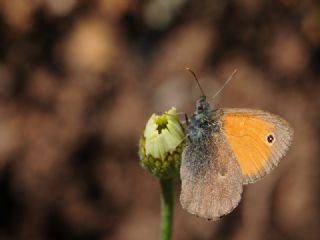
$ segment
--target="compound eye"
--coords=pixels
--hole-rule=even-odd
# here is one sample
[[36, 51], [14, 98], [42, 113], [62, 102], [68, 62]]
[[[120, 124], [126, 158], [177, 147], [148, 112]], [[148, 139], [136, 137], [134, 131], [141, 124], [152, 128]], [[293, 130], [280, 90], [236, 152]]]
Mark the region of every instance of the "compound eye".
[[204, 110], [203, 109], [203, 108], [200, 104], [198, 107], [197, 105], [197, 110], [200, 111]]

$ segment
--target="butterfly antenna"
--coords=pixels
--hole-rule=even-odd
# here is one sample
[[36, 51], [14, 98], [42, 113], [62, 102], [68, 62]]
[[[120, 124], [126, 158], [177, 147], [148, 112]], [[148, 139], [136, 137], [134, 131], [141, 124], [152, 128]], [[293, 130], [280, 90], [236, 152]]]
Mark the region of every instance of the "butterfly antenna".
[[196, 75], [193, 70], [187, 67], [185, 69], [191, 73], [195, 79], [201, 92], [203, 96], [205, 96], [204, 92]]
[[234, 76], [238, 71], [239, 70], [235, 69], [225, 82], [223, 85], [215, 94], [211, 99], [212, 100], [220, 93], [233, 78]]

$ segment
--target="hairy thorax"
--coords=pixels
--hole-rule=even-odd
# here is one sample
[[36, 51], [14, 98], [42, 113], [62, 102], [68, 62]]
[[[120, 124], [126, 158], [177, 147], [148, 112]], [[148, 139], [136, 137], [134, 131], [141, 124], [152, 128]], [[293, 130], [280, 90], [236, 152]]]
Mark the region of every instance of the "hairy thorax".
[[187, 131], [188, 135], [186, 142], [186, 146], [184, 154], [189, 157], [184, 159], [187, 168], [191, 170], [195, 176], [203, 173], [208, 166], [210, 160], [216, 151], [215, 141], [216, 137], [215, 136], [219, 134], [220, 129], [220, 125], [218, 119], [219, 111], [211, 110], [209, 105], [204, 96], [199, 98], [196, 105], [196, 110], [194, 114], [193, 114], [187, 127]]

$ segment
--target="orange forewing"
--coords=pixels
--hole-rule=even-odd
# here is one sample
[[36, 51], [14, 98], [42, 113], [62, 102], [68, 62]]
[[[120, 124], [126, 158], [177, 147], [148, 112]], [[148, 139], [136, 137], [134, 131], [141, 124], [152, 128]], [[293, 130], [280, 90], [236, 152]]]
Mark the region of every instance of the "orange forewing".
[[[286, 121], [275, 115], [258, 110], [238, 109], [225, 109], [222, 119], [224, 133], [228, 142], [231, 146], [238, 161], [242, 172], [244, 176], [244, 183], [249, 183], [254, 182], [272, 170], [278, 163], [280, 159], [285, 153], [291, 141], [293, 132]], [[267, 139], [270, 134], [275, 138], [273, 143], [269, 143]]]

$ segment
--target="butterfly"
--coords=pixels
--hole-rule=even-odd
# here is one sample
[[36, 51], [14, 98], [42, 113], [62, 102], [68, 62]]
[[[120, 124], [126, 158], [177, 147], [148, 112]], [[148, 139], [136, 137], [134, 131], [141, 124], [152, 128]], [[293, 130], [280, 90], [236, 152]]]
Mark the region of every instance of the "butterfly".
[[[211, 220], [216, 220], [231, 212], [240, 202], [243, 189], [243, 185], [253, 183], [260, 179], [276, 167], [281, 159], [287, 152], [292, 142], [294, 130], [287, 121], [276, 115], [261, 110], [234, 108], [211, 109], [211, 108], [202, 90], [202, 94], [196, 103], [196, 108], [194, 113], [187, 124], [186, 131], [186, 144], [182, 156], [180, 174], [182, 184], [181, 191], [180, 200], [182, 207], [192, 214]], [[201, 87], [197, 79], [196, 79], [200, 88]]]

